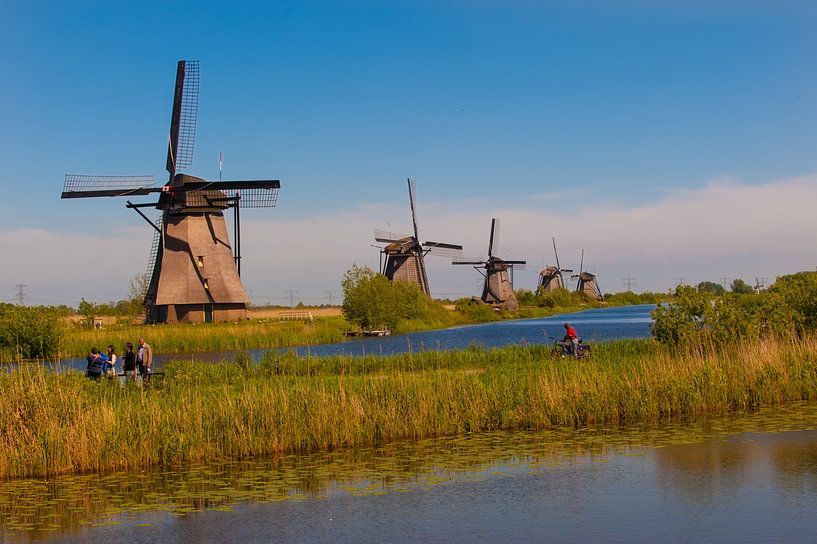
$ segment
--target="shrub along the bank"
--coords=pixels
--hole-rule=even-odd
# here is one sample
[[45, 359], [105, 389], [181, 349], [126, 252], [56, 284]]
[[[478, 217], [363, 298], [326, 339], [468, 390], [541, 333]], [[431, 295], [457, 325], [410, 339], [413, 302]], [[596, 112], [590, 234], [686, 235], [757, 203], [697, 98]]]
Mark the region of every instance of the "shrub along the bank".
[[817, 397], [817, 342], [805, 340], [798, 343], [760, 342], [741, 345], [729, 353], [701, 350], [676, 354], [651, 341], [632, 341], [596, 346], [592, 360], [552, 359], [546, 346], [513, 346], [496, 350], [473, 349], [457, 352], [426, 352], [383, 357], [298, 358], [291, 355], [271, 355], [257, 365], [245, 359], [211, 365], [180, 362], [167, 365], [164, 388], [143, 390], [104, 380], [98, 385], [76, 372], [53, 374], [34, 366], [0, 376], [0, 479], [59, 473], [132, 469], [150, 465], [321, 450], [488, 430], [539, 429], [554, 426], [620, 425], [704, 416]]
[[778, 278], [769, 290], [758, 293], [745, 293], [741, 292], [717, 294], [712, 290], [701, 287], [681, 286], [677, 287], [672, 304], [659, 305], [653, 313], [652, 334], [659, 342], [677, 347], [705, 344], [730, 348], [736, 343], [767, 338], [790, 339], [800, 338], [817, 332], [817, 272], [803, 272]]
[[23, 306], [0, 303], [0, 361], [15, 361], [21, 358], [45, 358], [57, 355], [64, 330], [64, 326], [61, 309], [52, 307], [32, 306]]

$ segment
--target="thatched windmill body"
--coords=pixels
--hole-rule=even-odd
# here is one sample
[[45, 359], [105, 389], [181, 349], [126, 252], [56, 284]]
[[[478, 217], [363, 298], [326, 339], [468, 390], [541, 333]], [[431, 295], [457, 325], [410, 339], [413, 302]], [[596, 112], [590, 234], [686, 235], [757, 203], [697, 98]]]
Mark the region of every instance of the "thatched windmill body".
[[[227, 181], [209, 181], [177, 171], [192, 165], [198, 100], [199, 76], [198, 61], [178, 61], [166, 166], [170, 178], [165, 185], [156, 188], [153, 176], [102, 176], [66, 175], [62, 198], [159, 196], [156, 202], [134, 204], [129, 199], [126, 206], [138, 213], [155, 229], [154, 242], [148, 268], [150, 279], [145, 304], [147, 322], [206, 321], [224, 321], [245, 318], [249, 299], [240, 277], [240, 208], [275, 206], [280, 185], [279, 180]], [[234, 211], [235, 251], [231, 245], [223, 213], [231, 207]], [[161, 219], [154, 224], [140, 209], [152, 206], [161, 211]]]
[[375, 231], [375, 241], [388, 244], [381, 248], [381, 272], [391, 281], [404, 281], [417, 284], [422, 292], [430, 297], [430, 289], [424, 259], [429, 254], [455, 257], [462, 249], [462, 245], [439, 242], [427, 241], [421, 244], [418, 231], [414, 194], [415, 188], [415, 182], [409, 178], [407, 182], [414, 235], [400, 235], [378, 230]]
[[548, 266], [539, 272], [539, 280], [537, 288], [537, 293], [549, 293], [561, 288], [566, 288], [566, 284], [564, 280], [563, 272], [572, 272], [572, 269], [565, 269], [561, 268], [557, 251], [555, 237], [552, 238], [554, 252], [556, 261], [556, 266]]
[[504, 260], [494, 255], [498, 242], [498, 220], [492, 218], [487, 260], [481, 261], [455, 261], [451, 264], [460, 265], [471, 265], [484, 276], [484, 285], [482, 294], [480, 298], [483, 302], [508, 310], [518, 310], [518, 302], [513, 291], [512, 274], [514, 267], [522, 268], [527, 262], [523, 260]]
[[576, 291], [584, 293], [598, 300], [604, 299], [601, 292], [595, 275], [589, 272], [583, 270], [584, 249], [582, 249], [581, 259], [579, 273], [571, 276], [572, 279], [577, 279]]

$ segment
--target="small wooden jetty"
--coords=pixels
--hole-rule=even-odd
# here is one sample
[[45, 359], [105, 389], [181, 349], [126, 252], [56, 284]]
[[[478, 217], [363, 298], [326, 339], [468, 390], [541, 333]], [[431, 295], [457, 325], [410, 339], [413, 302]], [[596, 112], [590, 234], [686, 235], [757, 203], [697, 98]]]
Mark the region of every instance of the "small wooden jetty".
[[350, 331], [344, 334], [348, 337], [356, 337], [360, 336], [367, 337], [381, 337], [390, 335], [390, 329], [379, 329], [377, 330]]

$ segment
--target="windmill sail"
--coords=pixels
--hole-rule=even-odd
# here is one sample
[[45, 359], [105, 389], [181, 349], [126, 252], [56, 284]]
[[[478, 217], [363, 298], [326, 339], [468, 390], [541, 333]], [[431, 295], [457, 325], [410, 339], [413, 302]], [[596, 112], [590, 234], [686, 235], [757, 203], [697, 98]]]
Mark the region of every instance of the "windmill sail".
[[198, 106], [199, 84], [199, 66], [198, 61], [187, 61], [183, 60], [178, 62], [171, 121], [166, 168], [172, 180], [178, 169], [186, 168], [192, 165]]
[[[158, 202], [133, 204], [128, 200], [127, 207], [135, 210], [157, 231], [149, 262], [150, 281], [146, 301], [146, 322], [201, 321], [232, 321], [246, 317], [249, 298], [239, 276], [240, 268], [240, 233], [239, 208], [275, 207], [281, 182], [274, 180], [210, 181], [177, 171], [192, 165], [199, 94], [199, 62], [181, 60], [177, 66], [166, 166], [171, 178], [164, 186], [156, 187], [152, 176], [66, 176], [62, 198], [83, 198], [107, 196], [137, 196], [158, 195]], [[224, 212], [231, 207], [234, 213], [234, 254], [226, 227]], [[153, 206], [162, 211], [161, 220], [154, 224], [139, 208]]]
[[424, 259], [427, 254], [450, 256], [457, 256], [462, 249], [462, 245], [439, 242], [420, 242], [415, 199], [415, 182], [409, 178], [407, 180], [413, 235], [403, 235], [381, 230], [375, 230], [375, 241], [387, 244], [381, 251], [381, 255], [386, 257], [382, 260], [381, 272], [391, 281], [404, 281], [416, 284], [424, 294], [431, 296]]
[[504, 260], [495, 255], [498, 245], [498, 231], [499, 223], [497, 219], [492, 219], [488, 248], [488, 258], [482, 261], [472, 260], [456, 260], [451, 264], [460, 265], [471, 265], [484, 276], [483, 290], [480, 300], [485, 303], [508, 310], [518, 310], [518, 302], [513, 291], [511, 275], [514, 267], [524, 267], [526, 260]]

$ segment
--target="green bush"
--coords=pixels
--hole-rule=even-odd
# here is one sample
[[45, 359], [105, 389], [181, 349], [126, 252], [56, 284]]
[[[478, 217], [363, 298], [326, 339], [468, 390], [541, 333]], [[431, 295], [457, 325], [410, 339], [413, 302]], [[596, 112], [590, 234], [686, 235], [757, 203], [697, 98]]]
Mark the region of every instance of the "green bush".
[[61, 314], [61, 309], [52, 307], [36, 306], [28, 307], [9, 304], [0, 304], [0, 358], [7, 361], [23, 358], [43, 358], [56, 356], [59, 350], [59, 346], [64, 330], [64, 324]]
[[383, 328], [396, 329], [399, 323], [406, 321], [444, 322], [446, 318], [443, 306], [421, 292], [417, 285], [409, 282], [398, 281], [393, 283], [381, 274], [375, 273], [371, 268], [354, 265], [346, 273], [342, 282], [344, 297], [342, 309], [346, 319], [365, 329]]
[[745, 289], [738, 289], [731, 293], [717, 294], [706, 286], [699, 287], [679, 286], [676, 291], [673, 303], [657, 307], [653, 314], [652, 334], [660, 342], [675, 346], [706, 342], [719, 346], [728, 345], [741, 341], [750, 341], [768, 337], [785, 338], [817, 332], [817, 272], [802, 272], [797, 274], [780, 277], [767, 292], [749, 294]]

